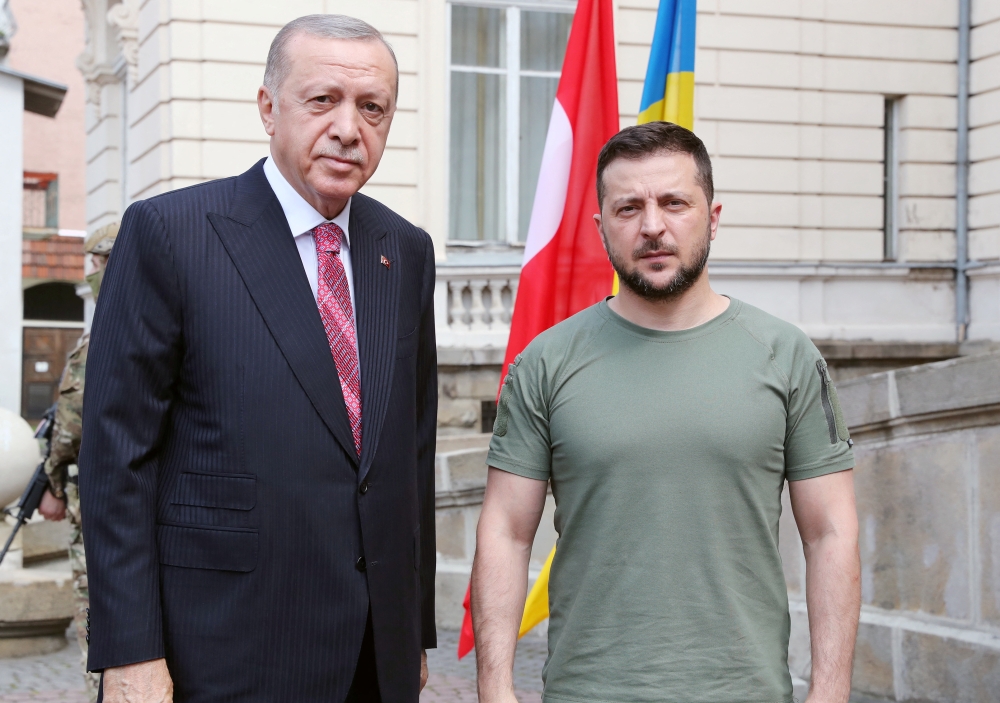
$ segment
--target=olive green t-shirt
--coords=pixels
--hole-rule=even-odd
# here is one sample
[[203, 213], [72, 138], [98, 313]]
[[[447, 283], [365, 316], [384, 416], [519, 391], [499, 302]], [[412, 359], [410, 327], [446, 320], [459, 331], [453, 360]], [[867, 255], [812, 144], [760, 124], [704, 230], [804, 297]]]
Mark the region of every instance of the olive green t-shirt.
[[652, 331], [624, 320], [602, 301], [538, 336], [511, 367], [503, 387], [487, 464], [521, 476], [552, 482], [558, 543], [550, 577], [549, 653], [543, 674], [545, 702], [774, 703], [793, 700], [787, 661], [789, 622], [787, 594], [777, 546], [782, 484], [853, 468], [854, 461], [836, 395], [821, 355], [805, 334], [793, 326], [735, 299], [724, 313], [699, 327], [677, 332]]

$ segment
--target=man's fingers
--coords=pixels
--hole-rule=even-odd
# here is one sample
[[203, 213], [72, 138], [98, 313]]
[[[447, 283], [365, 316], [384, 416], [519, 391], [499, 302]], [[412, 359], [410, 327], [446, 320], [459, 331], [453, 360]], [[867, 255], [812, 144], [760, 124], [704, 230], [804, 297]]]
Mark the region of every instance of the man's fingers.
[[38, 510], [44, 519], [51, 521], [59, 521], [65, 518], [65, 509], [66, 505], [64, 500], [56, 497], [50, 490], [46, 490], [42, 497]]

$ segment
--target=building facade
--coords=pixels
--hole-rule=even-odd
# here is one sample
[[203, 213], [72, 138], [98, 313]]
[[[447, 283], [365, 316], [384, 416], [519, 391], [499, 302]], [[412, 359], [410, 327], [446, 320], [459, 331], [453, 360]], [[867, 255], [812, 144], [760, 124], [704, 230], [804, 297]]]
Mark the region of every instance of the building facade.
[[[712, 153], [723, 222], [709, 264], [715, 287], [799, 325], [817, 341], [840, 377], [959, 355], [1000, 340], [1000, 4], [995, 0], [701, 0], [698, 4], [695, 128]], [[116, 220], [130, 201], [243, 170], [267, 154], [267, 141], [254, 104], [269, 43], [281, 25], [299, 15], [323, 12], [357, 14], [382, 30], [397, 51], [401, 73], [399, 105], [382, 163], [365, 190], [432, 234], [438, 258], [437, 318], [443, 382], [442, 426], [452, 432], [476, 431], [487, 425], [511, 314], [541, 151], [573, 10], [574, 0], [374, 0], [361, 4], [337, 0], [246, 1], [220, 0], [83, 0], [88, 40], [78, 64], [87, 83], [87, 229]], [[635, 123], [657, 5], [657, 0], [615, 0], [621, 125]], [[967, 41], [960, 30], [963, 1], [971, 8]]]
[[83, 46], [84, 16], [76, 0], [53, 0], [43, 3], [20, 0], [5, 0], [0, 6], [0, 67], [21, 87], [23, 111], [13, 95], [4, 98], [5, 116], [17, 125], [4, 123], [4, 170], [9, 176], [2, 185], [4, 242], [3, 279], [5, 304], [0, 319], [4, 343], [3, 380], [0, 384], [0, 405], [35, 421], [54, 403], [66, 356], [84, 330], [84, 302], [77, 294], [85, 288], [83, 244], [86, 231], [84, 135], [84, 80], [74, 64]]

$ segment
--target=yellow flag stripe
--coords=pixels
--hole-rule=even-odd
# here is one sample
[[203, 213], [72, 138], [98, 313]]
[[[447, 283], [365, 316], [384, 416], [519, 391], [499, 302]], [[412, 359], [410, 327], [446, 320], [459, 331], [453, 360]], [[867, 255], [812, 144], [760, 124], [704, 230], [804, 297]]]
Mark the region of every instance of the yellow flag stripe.
[[549, 617], [548, 588], [550, 570], [555, 553], [555, 547], [553, 547], [545, 562], [539, 575], [526, 599], [524, 611], [518, 637], [519, 639], [543, 621]]
[[637, 123], [642, 124], [655, 121], [665, 121], [674, 123], [689, 129], [693, 129], [694, 116], [693, 112], [694, 96], [694, 72], [682, 72], [668, 74], [665, 94], [664, 98], [652, 104], [639, 114]]

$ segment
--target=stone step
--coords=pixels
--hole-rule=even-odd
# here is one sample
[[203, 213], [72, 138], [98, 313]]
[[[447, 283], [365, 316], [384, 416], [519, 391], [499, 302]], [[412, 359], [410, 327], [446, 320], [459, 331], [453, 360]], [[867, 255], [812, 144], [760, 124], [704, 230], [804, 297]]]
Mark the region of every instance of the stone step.
[[[69, 559], [47, 562], [42, 566], [31, 568], [17, 568], [5, 562], [0, 572], [0, 658], [28, 656], [54, 652], [66, 646], [66, 630], [75, 615], [75, 608]], [[13, 551], [7, 558], [16, 557], [15, 562], [20, 560], [20, 554]]]

